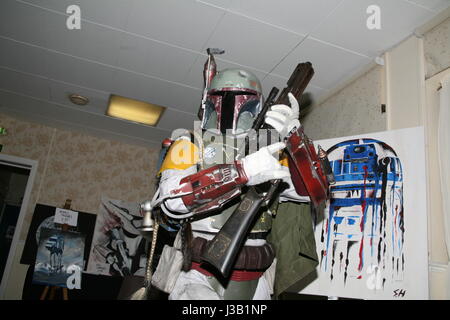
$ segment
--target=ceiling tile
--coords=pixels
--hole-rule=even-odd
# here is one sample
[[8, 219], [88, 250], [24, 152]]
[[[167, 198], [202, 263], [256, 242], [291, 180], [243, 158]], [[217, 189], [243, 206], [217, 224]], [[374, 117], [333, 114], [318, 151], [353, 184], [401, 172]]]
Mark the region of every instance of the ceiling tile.
[[50, 13], [47, 18], [47, 23], [50, 25], [51, 31], [48, 35], [47, 47], [51, 49], [78, 57], [116, 66], [118, 52], [120, 47], [119, 40], [120, 35], [117, 31], [94, 24], [88, 22], [84, 22], [80, 30], [70, 30], [60, 25], [64, 25], [65, 17], [63, 16]]
[[37, 98], [49, 100], [49, 84], [48, 80], [44, 78], [22, 73], [2, 68], [0, 68], [0, 88], [3, 89], [21, 94], [26, 95], [32, 96]]
[[305, 35], [312, 31], [342, 0], [304, 0], [300, 1], [284, 0], [272, 1], [274, 0], [232, 0], [228, 9], [234, 12], [248, 16], [301, 34]]
[[[0, 14], [0, 35], [6, 37], [42, 46], [46, 46], [50, 39], [49, 35], [51, 31], [50, 26], [47, 20], [49, 16], [49, 12], [44, 10], [38, 9], [29, 5], [11, 0], [2, 0]], [[65, 28], [65, 24], [64, 21], [60, 28]]]
[[197, 2], [202, 3], [206, 5], [210, 5], [219, 7], [225, 9], [227, 9], [229, 6], [232, 0], [196, 0]]
[[112, 93], [130, 98], [148, 102], [187, 113], [196, 114], [198, 106], [201, 100], [201, 90], [180, 85], [173, 83], [168, 84], [167, 82], [149, 77], [139, 74], [118, 70], [114, 76], [111, 92]]
[[224, 49], [226, 54], [223, 58], [229, 61], [264, 71], [268, 71], [293, 48], [304, 38], [301, 36], [238, 15], [227, 13], [218, 26], [214, 33], [208, 41], [206, 47], [219, 48]]
[[285, 58], [273, 71], [274, 74], [289, 78], [298, 63], [308, 61], [312, 63], [315, 73], [310, 84], [326, 89], [330, 89], [344, 79], [352, 74], [371, 61], [370, 59], [312, 39], [307, 39]]
[[450, 0], [406, 0], [408, 1], [415, 4], [422, 6], [434, 11], [438, 12], [445, 9], [450, 6]]
[[[281, 77], [273, 74], [269, 74], [263, 81], [263, 85], [265, 97], [267, 97], [271, 89], [275, 86], [280, 90], [279, 95], [281, 92], [287, 85], [288, 77]], [[313, 85], [310, 82], [303, 93], [310, 93], [315, 101], [316, 101], [325, 94], [326, 94], [327, 90], [321, 88]]]
[[222, 10], [199, 3], [193, 0], [154, 0], [150, 1], [146, 0], [133, 0], [131, 11], [126, 29], [127, 31], [146, 36], [154, 39], [197, 51], [201, 50], [206, 40], [214, 29], [217, 22], [224, 13]]
[[[130, 5], [129, 1], [119, 0], [94, 0], [96, 1], [88, 0], [21, 0], [33, 5], [57, 11], [65, 14], [69, 5], [77, 5], [80, 7], [81, 19], [84, 20], [92, 21], [117, 28], [124, 28], [126, 24], [130, 10]], [[81, 26], [84, 27], [83, 20]]]
[[170, 85], [160, 80], [151, 78], [135, 73], [118, 70], [113, 77], [111, 89], [111, 93], [138, 100], [164, 106], [168, 95]]
[[48, 61], [48, 78], [69, 83], [84, 87], [110, 92], [113, 81], [113, 77], [116, 71], [110, 67], [84, 60], [75, 58], [62, 54], [51, 52], [46, 52]]
[[[383, 53], [388, 49], [412, 34], [415, 29], [424, 23], [433, 16], [432, 12], [402, 0], [345, 0], [318, 29], [311, 33], [312, 37], [346, 48], [371, 57], [375, 57]], [[365, 12], [370, 5], [378, 5], [381, 10], [381, 30], [369, 30], [366, 23], [370, 15]]]
[[144, 38], [128, 34], [123, 34], [120, 38], [120, 48], [118, 54], [117, 66], [133, 71], [160, 78], [170, 81], [180, 82], [184, 77], [194, 62], [197, 54], [181, 49], [177, 47], [173, 47]]
[[179, 86], [171, 86], [171, 87], [166, 98], [166, 103], [165, 105], [171, 108], [175, 109], [180, 110], [187, 113], [196, 114], [198, 113], [198, 109], [201, 103], [202, 94], [202, 90], [187, 87]]
[[[66, 26], [66, 16], [22, 3], [14, 1], [6, 0], [7, 10], [0, 10], [0, 25], [1, 35], [20, 41], [43, 47], [88, 59], [114, 65], [119, 47], [118, 39], [119, 35], [116, 31], [101, 26], [86, 22], [83, 23], [80, 30], [69, 30]], [[21, 20], [16, 18], [21, 16]]]
[[262, 84], [264, 96], [267, 97], [269, 94], [272, 88], [275, 87], [279, 89], [279, 93], [281, 93], [282, 89], [286, 87], [288, 78], [284, 77], [276, 76], [278, 75], [269, 74], [263, 79], [262, 80]]
[[166, 129], [172, 132], [173, 130], [181, 128], [182, 129], [194, 129], [194, 120], [198, 120], [196, 115], [177, 111], [172, 109], [169, 109], [164, 112], [156, 127]]
[[41, 75], [46, 75], [48, 70], [48, 60], [46, 51], [40, 48], [30, 46], [14, 41], [0, 38], [0, 65], [13, 69], [25, 72]]

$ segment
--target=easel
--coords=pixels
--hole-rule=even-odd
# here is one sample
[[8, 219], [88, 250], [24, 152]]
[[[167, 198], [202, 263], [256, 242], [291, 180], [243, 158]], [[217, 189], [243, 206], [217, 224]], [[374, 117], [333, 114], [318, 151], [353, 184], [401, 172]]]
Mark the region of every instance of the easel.
[[[41, 295], [40, 300], [45, 300], [47, 295], [50, 289], [49, 301], [50, 300], [54, 300], [56, 292], [56, 291], [60, 289], [60, 287], [55, 286], [51, 286], [51, 287], [47, 285], [44, 289], [43, 293]], [[66, 287], [62, 287], [63, 300], [68, 300], [68, 290]], [[63, 207], [63, 209], [71, 209], [71, 199], [67, 199]], [[63, 224], [62, 227], [62, 231], [68, 231], [69, 229], [69, 225], [67, 224]]]

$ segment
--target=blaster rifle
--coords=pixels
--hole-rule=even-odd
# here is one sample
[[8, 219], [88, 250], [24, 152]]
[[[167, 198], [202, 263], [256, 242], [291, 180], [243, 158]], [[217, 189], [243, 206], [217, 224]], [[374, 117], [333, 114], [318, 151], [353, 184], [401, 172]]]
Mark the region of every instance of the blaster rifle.
[[[280, 179], [270, 181], [270, 186], [267, 192], [260, 194], [255, 187], [250, 187], [239, 205], [225, 223], [221, 229], [217, 234], [207, 245], [206, 249], [201, 256], [201, 259], [215, 267], [225, 278], [227, 278], [250, 229], [259, 213], [261, 206], [268, 204], [274, 195], [281, 181]], [[289, 104], [288, 93], [291, 92], [299, 102], [302, 95], [313, 75], [314, 71], [310, 62], [298, 64], [287, 83], [287, 87], [283, 89], [280, 95], [276, 100], [274, 99], [278, 92], [277, 88], [272, 89], [261, 112], [253, 125], [252, 129], [268, 128], [264, 123], [265, 114], [273, 104]]]

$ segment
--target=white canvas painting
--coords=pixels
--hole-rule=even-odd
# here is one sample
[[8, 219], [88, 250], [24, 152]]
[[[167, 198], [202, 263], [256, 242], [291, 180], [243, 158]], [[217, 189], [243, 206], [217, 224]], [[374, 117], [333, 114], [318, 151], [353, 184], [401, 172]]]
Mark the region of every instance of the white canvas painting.
[[128, 276], [130, 275], [143, 276], [146, 260], [146, 242], [139, 230], [142, 224], [142, 218], [140, 211], [139, 203], [111, 199], [103, 195], [98, 213], [96, 223], [91, 249], [87, 271], [88, 273], [113, 276]]
[[331, 187], [329, 200], [324, 211], [315, 217], [315, 236], [317, 252], [319, 259], [316, 278], [299, 293], [362, 299], [428, 299], [427, 213], [424, 138], [423, 128], [419, 127], [348, 137], [315, 141], [327, 152], [336, 182]]

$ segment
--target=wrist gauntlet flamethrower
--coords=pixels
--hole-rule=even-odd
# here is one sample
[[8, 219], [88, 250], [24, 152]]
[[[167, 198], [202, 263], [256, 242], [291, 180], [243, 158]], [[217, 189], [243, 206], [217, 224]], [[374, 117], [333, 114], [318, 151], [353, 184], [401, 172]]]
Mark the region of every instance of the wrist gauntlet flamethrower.
[[226, 203], [237, 196], [241, 194], [241, 187], [247, 183], [248, 179], [240, 161], [236, 161], [232, 164], [220, 164], [183, 178], [180, 182], [180, 188], [171, 191], [171, 197], [175, 197], [180, 196], [185, 206], [194, 214], [199, 214], [219, 209]]

